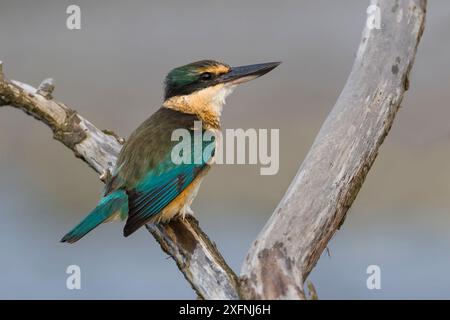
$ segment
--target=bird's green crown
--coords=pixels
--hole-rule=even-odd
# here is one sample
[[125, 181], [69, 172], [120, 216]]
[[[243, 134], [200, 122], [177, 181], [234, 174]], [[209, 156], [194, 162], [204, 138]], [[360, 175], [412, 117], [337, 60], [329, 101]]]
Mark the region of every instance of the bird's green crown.
[[195, 62], [171, 70], [165, 80], [165, 99], [168, 99], [174, 96], [187, 95], [194, 92], [216, 84], [219, 82], [217, 80], [220, 75], [230, 72], [231, 68], [226, 64], [212, 60], [203, 60]]

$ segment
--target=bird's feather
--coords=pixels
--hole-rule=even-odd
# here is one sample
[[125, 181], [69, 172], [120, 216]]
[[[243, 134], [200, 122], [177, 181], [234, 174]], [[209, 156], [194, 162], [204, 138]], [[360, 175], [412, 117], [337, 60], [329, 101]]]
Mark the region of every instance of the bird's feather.
[[[157, 215], [190, 185], [199, 174], [210, 165], [207, 164], [214, 152], [212, 148], [212, 154], [204, 156], [202, 152], [210, 143], [216, 143], [213, 141], [201, 141], [202, 148], [199, 150], [195, 143], [194, 121], [199, 121], [197, 116], [163, 108], [161, 109], [139, 127], [132, 135], [122, 151], [112, 181], [107, 188], [106, 192], [119, 188], [126, 189], [129, 200], [129, 209], [127, 222], [124, 228], [124, 235], [128, 236]], [[172, 141], [172, 133], [178, 129], [186, 129], [189, 134], [191, 144], [189, 149], [182, 151], [187, 153], [183, 159], [190, 159], [186, 163], [176, 164], [172, 158], [173, 148], [181, 141]], [[202, 135], [205, 130], [201, 130]]]
[[202, 170], [208, 165], [203, 163], [199, 165], [191, 164], [175, 166], [164, 173], [156, 177], [151, 173], [133, 190], [128, 192], [129, 198], [129, 215], [124, 230], [124, 235], [128, 236], [143, 225], [150, 219], [157, 214], [170, 203], [188, 187]]
[[103, 222], [111, 218], [118, 211], [123, 219], [128, 211], [128, 196], [124, 190], [118, 190], [102, 198], [94, 210], [73, 229], [62, 238], [61, 242], [65, 242], [72, 243], [77, 241]]
[[[126, 237], [158, 214], [189, 186], [201, 172], [209, 166], [207, 163], [210, 157], [204, 159], [203, 155], [193, 152], [188, 154], [191, 161], [187, 163], [175, 164], [171, 157], [173, 148], [179, 141], [172, 141], [172, 133], [178, 129], [186, 129], [191, 139], [191, 150], [202, 152], [194, 147], [194, 122], [200, 120], [196, 115], [183, 113], [163, 107], [140, 125], [132, 134], [121, 150], [115, 169], [105, 187], [104, 196], [95, 209], [76, 227], [63, 238], [62, 242], [75, 242], [103, 222], [109, 221], [118, 209], [121, 213], [121, 218], [129, 217], [123, 232]], [[203, 149], [212, 142], [202, 141]], [[214, 149], [209, 149], [213, 152], [210, 156], [214, 154]]]

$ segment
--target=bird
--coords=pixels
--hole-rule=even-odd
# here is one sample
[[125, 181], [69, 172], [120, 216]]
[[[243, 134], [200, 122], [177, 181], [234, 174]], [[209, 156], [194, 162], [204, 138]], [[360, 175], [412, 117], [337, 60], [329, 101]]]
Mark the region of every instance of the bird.
[[214, 148], [208, 158], [186, 163], [175, 163], [171, 157], [172, 149], [177, 142], [171, 139], [172, 132], [177, 129], [184, 129], [194, 136], [194, 121], [200, 121], [202, 132], [209, 129], [216, 133], [221, 127], [221, 116], [226, 97], [240, 84], [262, 76], [277, 67], [281, 62], [262, 63], [235, 67], [213, 60], [200, 60], [171, 70], [167, 75], [164, 82], [164, 100], [161, 107], [139, 126], [129, 137], [122, 147], [115, 165], [106, 182], [102, 196], [97, 205], [84, 219], [62, 238], [60, 242], [73, 243], [79, 240], [92, 230], [104, 222], [126, 220], [122, 235], [127, 237], [146, 224], [157, 223], [166, 223], [179, 216], [183, 218], [188, 214], [192, 214], [190, 207], [206, 174], [210, 170], [214, 156]]

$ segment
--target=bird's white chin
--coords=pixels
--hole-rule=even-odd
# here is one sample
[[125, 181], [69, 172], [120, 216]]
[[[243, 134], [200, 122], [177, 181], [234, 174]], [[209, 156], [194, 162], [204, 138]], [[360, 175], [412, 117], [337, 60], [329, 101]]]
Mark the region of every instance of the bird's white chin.
[[231, 94], [237, 85], [233, 83], [228, 83], [224, 84], [223, 83], [200, 90], [188, 95], [178, 96], [170, 98], [163, 103], [165, 107], [189, 113], [202, 113], [207, 112], [218, 118], [221, 116], [223, 106], [226, 101], [226, 97]]
[[226, 84], [221, 86], [214, 96], [211, 105], [214, 109], [215, 112], [220, 115], [222, 113], [222, 109], [226, 102], [226, 100], [227, 96], [231, 94], [237, 85], [233, 84]]

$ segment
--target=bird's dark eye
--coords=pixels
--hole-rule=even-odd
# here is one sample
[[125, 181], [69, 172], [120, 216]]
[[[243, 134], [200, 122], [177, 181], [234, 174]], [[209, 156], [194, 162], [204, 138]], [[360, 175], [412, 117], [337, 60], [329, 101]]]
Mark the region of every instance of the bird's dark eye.
[[203, 81], [207, 81], [212, 79], [213, 76], [212, 73], [208, 72], [205, 72], [200, 75], [200, 79]]

